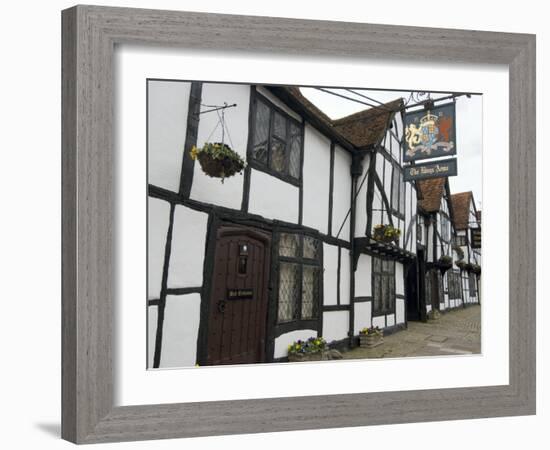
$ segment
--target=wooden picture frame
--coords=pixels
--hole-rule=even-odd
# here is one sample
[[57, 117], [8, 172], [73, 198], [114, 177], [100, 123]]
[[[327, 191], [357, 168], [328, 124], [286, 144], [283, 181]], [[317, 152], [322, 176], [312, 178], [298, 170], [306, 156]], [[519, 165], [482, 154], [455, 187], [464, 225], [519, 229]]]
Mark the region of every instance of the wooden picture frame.
[[[63, 234], [62, 257], [62, 438], [77, 443], [89, 443], [342, 427], [411, 422], [535, 414], [535, 408], [535, 76], [535, 35], [350, 23], [88, 6], [76, 6], [62, 12], [62, 176]], [[113, 240], [113, 50], [117, 43], [134, 43], [205, 49], [298, 53], [331, 56], [367, 57], [481, 64], [506, 64], [509, 69], [510, 214], [509, 229], [510, 268], [509, 287], [509, 385], [495, 386], [227, 401], [114, 407], [112, 358], [114, 285]], [[209, 28], [216, 28], [216, 33], [205, 32]]]

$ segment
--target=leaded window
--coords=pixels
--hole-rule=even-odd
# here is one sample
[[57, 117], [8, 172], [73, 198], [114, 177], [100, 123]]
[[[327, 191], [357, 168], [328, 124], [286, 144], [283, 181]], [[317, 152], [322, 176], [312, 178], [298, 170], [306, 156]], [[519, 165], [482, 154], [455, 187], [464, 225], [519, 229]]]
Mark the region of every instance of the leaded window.
[[302, 128], [302, 124], [257, 95], [253, 112], [253, 126], [249, 157], [250, 161], [254, 167], [291, 182], [297, 183], [301, 181]]
[[373, 314], [378, 315], [390, 312], [393, 312], [395, 305], [395, 262], [392, 260], [373, 257]]
[[397, 214], [404, 215], [405, 209], [405, 183], [403, 177], [403, 173], [400, 166], [395, 162], [393, 164], [392, 178], [391, 201], [391, 205], [393, 212]]
[[280, 233], [278, 249], [279, 265], [278, 310], [278, 323], [300, 320], [309, 320], [317, 318], [321, 299], [321, 257], [322, 247], [320, 241], [310, 236], [293, 233]]
[[473, 273], [469, 273], [468, 276], [469, 291], [469, 295], [472, 297], [476, 295], [476, 275]]
[[461, 278], [460, 271], [448, 271], [447, 274], [448, 290], [448, 294], [450, 299], [456, 299], [461, 298]]

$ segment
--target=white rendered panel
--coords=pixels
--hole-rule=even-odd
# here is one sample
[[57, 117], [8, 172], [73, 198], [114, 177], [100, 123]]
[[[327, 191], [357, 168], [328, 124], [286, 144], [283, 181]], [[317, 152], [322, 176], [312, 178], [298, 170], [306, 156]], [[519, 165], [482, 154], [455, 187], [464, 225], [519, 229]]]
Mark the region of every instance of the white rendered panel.
[[326, 234], [328, 230], [329, 181], [330, 173], [330, 140], [306, 123], [304, 137], [304, 155], [303, 178], [303, 224], [316, 229]]
[[177, 205], [175, 209], [172, 236], [172, 242], [168, 274], [167, 287], [173, 288], [197, 287], [202, 285], [203, 277], [203, 267], [205, 252], [207, 228], [208, 214], [191, 209], [181, 205]]
[[402, 263], [396, 261], [395, 266], [395, 290], [396, 294], [403, 295], [404, 295], [404, 268]]
[[360, 254], [358, 260], [357, 269], [355, 273], [355, 296], [357, 297], [372, 296], [371, 275], [371, 256], [364, 254]]
[[189, 98], [191, 82], [150, 80], [148, 84], [148, 183], [176, 192], [179, 190], [185, 140], [187, 126]]
[[[351, 193], [351, 178], [350, 174], [351, 156], [340, 146], [336, 145], [334, 157], [334, 173], [332, 219], [332, 235], [349, 242], [350, 220], [349, 214]], [[361, 208], [361, 211], [356, 213], [366, 216], [366, 205], [357, 203], [358, 209]], [[366, 191], [366, 180], [362, 188]], [[368, 164], [364, 162], [364, 165]]]
[[384, 315], [380, 316], [378, 316], [373, 318], [372, 321], [372, 326], [381, 328], [385, 328], [386, 324], [386, 319], [385, 321], [386, 316]]
[[335, 311], [331, 312], [323, 312], [323, 338], [329, 343], [335, 340], [341, 340], [348, 337], [349, 325], [349, 311]]
[[349, 304], [350, 302], [350, 251], [345, 248], [341, 248], [340, 271], [340, 304]]
[[155, 306], [148, 306], [147, 311], [147, 367], [150, 368], [153, 366], [153, 362], [155, 349], [157, 328], [158, 316], [158, 306], [154, 305]]
[[395, 325], [395, 314], [390, 314], [386, 316], [386, 326], [389, 327]]
[[148, 197], [148, 248], [147, 273], [148, 299], [158, 299], [160, 295], [164, 262], [166, 240], [169, 226], [170, 214], [170, 204], [164, 200]]
[[372, 324], [372, 304], [371, 300], [366, 302], [359, 302], [354, 304], [354, 335], [358, 335], [360, 330], [366, 327], [370, 327]]
[[401, 324], [405, 322], [405, 300], [403, 299], [398, 299], [400, 298], [396, 299], [396, 322], [397, 324]]
[[163, 327], [163, 334], [160, 364], [160, 368], [179, 367], [194, 366], [196, 363], [196, 354], [200, 315], [200, 295], [196, 293], [178, 296], [168, 295], [166, 298], [166, 306]]
[[299, 215], [299, 188], [291, 184], [258, 170], [252, 169], [250, 176], [250, 185], [249, 212], [252, 214], [257, 214], [269, 219], [275, 219], [297, 224]]
[[338, 271], [338, 248], [339, 247], [327, 244], [323, 244], [323, 263], [324, 267], [323, 278], [324, 286], [323, 297], [324, 305], [337, 305], [337, 291], [338, 287], [337, 283]]

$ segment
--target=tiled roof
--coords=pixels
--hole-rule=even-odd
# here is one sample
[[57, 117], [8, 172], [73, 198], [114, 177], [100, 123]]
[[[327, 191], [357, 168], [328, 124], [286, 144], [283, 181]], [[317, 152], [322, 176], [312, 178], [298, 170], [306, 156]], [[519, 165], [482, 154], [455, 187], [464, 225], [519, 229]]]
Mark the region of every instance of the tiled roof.
[[383, 137], [393, 115], [403, 107], [403, 100], [400, 98], [388, 103], [352, 114], [333, 121], [334, 127], [357, 147], [363, 148], [371, 145], [375, 145], [379, 144]]
[[430, 179], [417, 181], [417, 188], [420, 192], [421, 198], [419, 202], [420, 207], [426, 212], [435, 212], [439, 211], [441, 202], [445, 189], [446, 178], [434, 178]]
[[300, 107], [303, 111], [311, 117], [316, 120], [317, 124], [332, 134], [357, 148], [364, 148], [370, 145], [378, 144], [383, 137], [387, 127], [395, 112], [400, 110], [403, 105], [403, 100], [400, 98], [386, 104], [375, 107], [335, 120], [330, 119], [327, 115], [306, 98], [300, 91], [299, 87], [285, 86], [266, 86], [270, 91], [292, 107]]
[[451, 200], [454, 214], [454, 218], [455, 228], [458, 230], [464, 230], [468, 228], [470, 205], [470, 201], [472, 197], [472, 191], [468, 191], [451, 195]]

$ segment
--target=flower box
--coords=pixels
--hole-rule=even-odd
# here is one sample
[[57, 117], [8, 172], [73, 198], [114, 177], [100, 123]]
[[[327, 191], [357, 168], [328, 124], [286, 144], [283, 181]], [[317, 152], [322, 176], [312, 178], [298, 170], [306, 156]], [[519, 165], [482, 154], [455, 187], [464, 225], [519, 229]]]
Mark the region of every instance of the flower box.
[[383, 331], [377, 327], [373, 327], [369, 328], [365, 328], [359, 332], [359, 343], [361, 348], [370, 348], [375, 347], [380, 345], [384, 343], [383, 335]]
[[398, 243], [400, 238], [401, 230], [397, 228], [395, 228], [391, 225], [387, 225], [379, 224], [374, 227], [373, 232], [373, 239], [380, 242], [389, 243]]
[[319, 352], [305, 353], [288, 353], [288, 362], [308, 362], [317, 361], [328, 360], [328, 357], [325, 351], [317, 351]]

